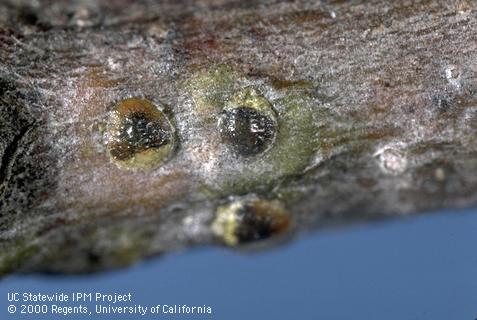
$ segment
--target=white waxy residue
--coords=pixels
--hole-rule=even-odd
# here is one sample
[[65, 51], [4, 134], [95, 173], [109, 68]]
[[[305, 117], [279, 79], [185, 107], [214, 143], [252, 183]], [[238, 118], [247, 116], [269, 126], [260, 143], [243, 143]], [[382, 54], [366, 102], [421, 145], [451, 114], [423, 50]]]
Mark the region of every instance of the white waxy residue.
[[401, 174], [405, 172], [407, 168], [408, 160], [405, 152], [401, 148], [394, 146], [386, 146], [376, 151], [373, 155], [378, 161], [379, 166], [384, 173], [391, 175], [397, 175]]
[[445, 76], [448, 82], [456, 89], [460, 89], [461, 87], [460, 77], [460, 73], [457, 67], [453, 65], [449, 65], [451, 66], [446, 67], [445, 72]]

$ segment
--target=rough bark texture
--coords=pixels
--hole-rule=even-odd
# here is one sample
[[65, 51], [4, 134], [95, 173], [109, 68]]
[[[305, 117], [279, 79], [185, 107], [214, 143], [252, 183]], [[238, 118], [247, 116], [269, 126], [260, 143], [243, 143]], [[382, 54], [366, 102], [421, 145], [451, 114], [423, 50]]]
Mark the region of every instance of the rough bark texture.
[[[303, 1], [136, 1], [25, 1], [1, 0], [0, 13], [0, 274], [19, 271], [86, 272], [125, 265], [143, 258], [195, 244], [233, 243], [211, 227], [219, 206], [261, 198], [274, 204], [260, 208], [286, 208], [292, 224], [281, 236], [258, 242], [270, 246], [297, 232], [337, 224], [406, 215], [446, 207], [468, 206], [477, 204], [477, 10], [476, 1]], [[153, 168], [124, 169], [110, 158], [105, 142], [110, 114], [119, 101], [135, 97], [147, 99], [171, 117], [179, 141], [167, 161]], [[278, 120], [275, 138], [268, 149], [251, 156], [239, 156], [220, 138], [217, 122], [224, 108], [235, 103], [270, 108]], [[265, 237], [263, 230], [246, 230], [247, 237]]]

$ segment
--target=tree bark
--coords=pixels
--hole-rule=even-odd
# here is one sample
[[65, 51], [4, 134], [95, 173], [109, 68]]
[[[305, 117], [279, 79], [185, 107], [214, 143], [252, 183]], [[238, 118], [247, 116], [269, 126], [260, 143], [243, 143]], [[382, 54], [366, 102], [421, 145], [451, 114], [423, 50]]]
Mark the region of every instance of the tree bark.
[[[0, 2], [0, 273], [33, 271], [86, 272], [125, 265], [142, 258], [197, 244], [224, 244], [247, 248], [256, 245], [272, 246], [298, 232], [351, 222], [408, 215], [449, 207], [474, 206], [477, 202], [477, 10], [475, 1], [219, 1], [123, 1], [6, 1]], [[112, 117], [121, 103], [132, 98], [146, 100], [171, 122], [174, 146], [165, 159], [118, 162], [111, 153]], [[219, 128], [225, 110], [240, 107], [261, 114], [267, 135], [266, 147], [253, 149], [245, 156], [227, 144], [248, 141], [242, 136], [224, 141]], [[233, 238], [226, 234], [217, 216], [232, 208]], [[285, 211], [291, 223], [274, 224], [276, 210], [281, 222]], [[141, 152], [150, 147], [142, 139], [133, 152]]]

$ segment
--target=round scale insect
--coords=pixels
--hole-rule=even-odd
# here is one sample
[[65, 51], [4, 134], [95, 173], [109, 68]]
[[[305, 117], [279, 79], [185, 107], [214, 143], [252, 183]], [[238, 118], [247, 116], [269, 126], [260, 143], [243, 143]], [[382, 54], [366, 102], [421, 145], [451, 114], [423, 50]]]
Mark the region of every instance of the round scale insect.
[[284, 207], [279, 200], [269, 200], [253, 198], [251, 199], [242, 199], [234, 200], [227, 204], [217, 207], [216, 216], [212, 224], [212, 231], [228, 245], [233, 246], [249, 243], [270, 238], [284, 233], [289, 229], [291, 224], [289, 212]]
[[168, 159], [175, 147], [176, 140], [174, 127], [168, 117], [154, 105], [146, 99], [133, 98], [120, 101], [111, 113], [107, 128], [107, 145], [110, 157], [119, 167], [128, 169], [135, 168], [151, 168], [159, 165]]
[[238, 154], [242, 156], [251, 156], [265, 151], [271, 146], [276, 135], [277, 127], [277, 117], [275, 112], [268, 101], [255, 90], [251, 88], [247, 88], [233, 96], [223, 109], [219, 118], [218, 127], [222, 140], [226, 143]]

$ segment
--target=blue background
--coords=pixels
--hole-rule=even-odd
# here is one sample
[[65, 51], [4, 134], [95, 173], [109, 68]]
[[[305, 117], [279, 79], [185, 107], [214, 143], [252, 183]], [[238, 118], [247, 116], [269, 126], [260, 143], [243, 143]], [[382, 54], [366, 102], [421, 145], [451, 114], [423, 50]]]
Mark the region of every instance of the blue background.
[[[477, 318], [477, 209], [447, 211], [383, 223], [361, 225], [319, 232], [301, 237], [287, 246], [264, 252], [249, 254], [240, 253], [222, 248], [205, 248], [167, 255], [123, 270], [84, 276], [32, 276], [14, 275], [0, 281], [0, 319], [252, 319], [433, 319], [463, 319], [473, 320]], [[7, 292], [35, 292], [45, 293], [64, 292], [132, 292], [134, 304], [149, 305], [166, 304], [210, 305], [213, 309], [213, 315], [182, 316], [149, 315], [144, 317], [127, 315], [63, 316], [30, 316], [10, 315], [7, 311]]]

